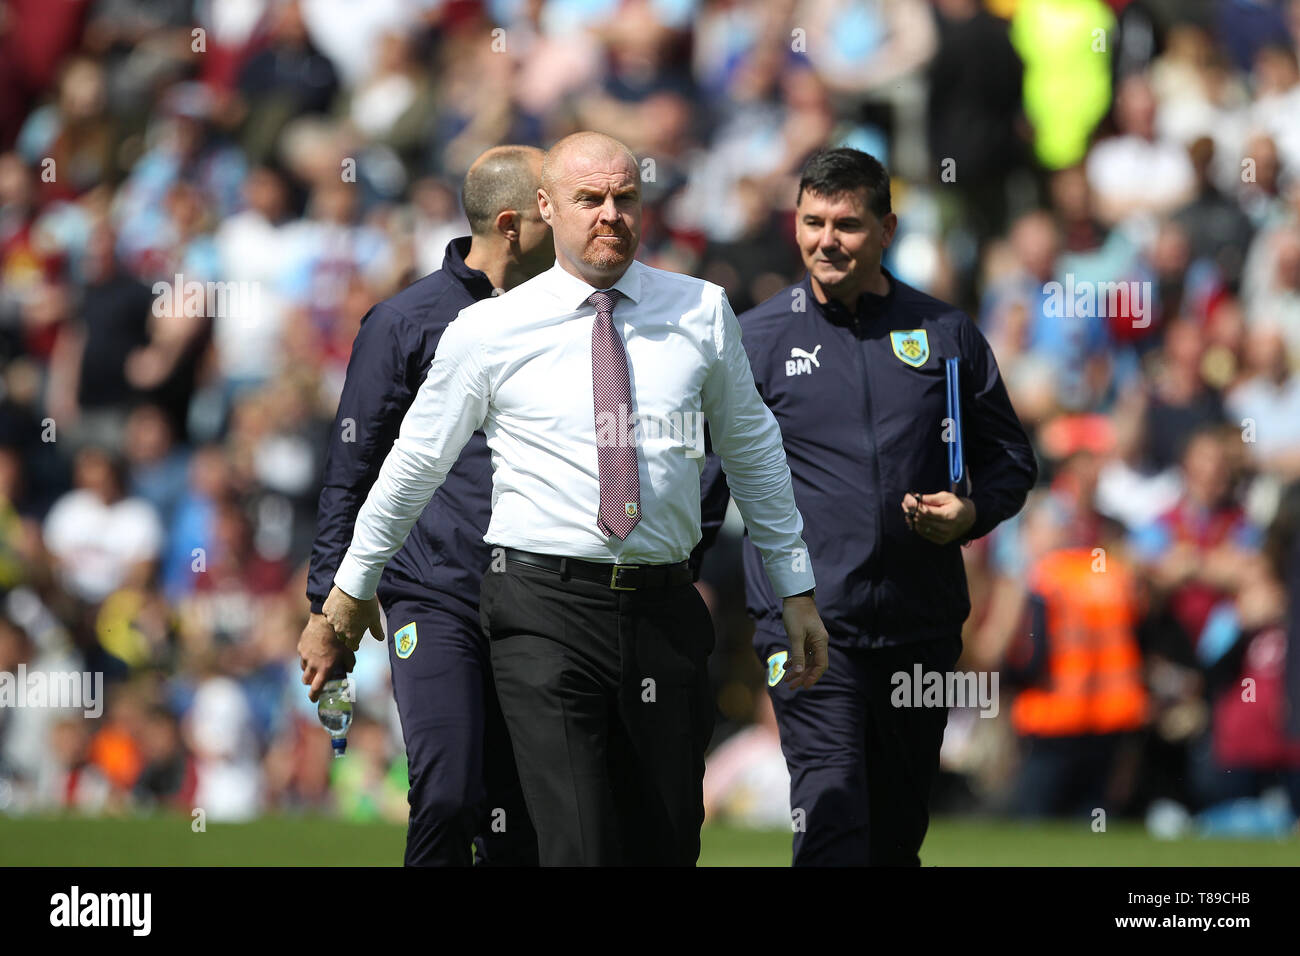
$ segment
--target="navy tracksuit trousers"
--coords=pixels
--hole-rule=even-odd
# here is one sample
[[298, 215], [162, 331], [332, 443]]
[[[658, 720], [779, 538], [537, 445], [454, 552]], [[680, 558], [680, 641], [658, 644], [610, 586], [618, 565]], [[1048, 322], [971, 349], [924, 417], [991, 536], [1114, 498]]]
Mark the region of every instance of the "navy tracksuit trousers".
[[[889, 647], [856, 650], [830, 643], [828, 672], [811, 688], [796, 691], [769, 678], [769, 689], [791, 778], [793, 866], [919, 866], [919, 851], [929, 823], [928, 807], [947, 719], [946, 707], [892, 707], [893, 675], [900, 671], [910, 674], [918, 661], [924, 671], [951, 672], [961, 652], [960, 636]], [[758, 630], [754, 645], [765, 667], [771, 655], [789, 649], [786, 636]]]
[[477, 623], [426, 600], [398, 599], [385, 606], [392, 682], [401, 722], [408, 760], [410, 813], [404, 863], [408, 866], [507, 865], [537, 865], [537, 838], [524, 805], [510, 741], [495, 693], [488, 647]]

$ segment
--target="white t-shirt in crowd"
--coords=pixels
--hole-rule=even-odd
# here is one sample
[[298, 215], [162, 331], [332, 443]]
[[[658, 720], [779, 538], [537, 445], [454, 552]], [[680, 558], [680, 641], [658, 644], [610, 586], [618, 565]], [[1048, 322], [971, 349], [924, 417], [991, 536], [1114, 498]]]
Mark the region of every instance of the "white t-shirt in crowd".
[[1087, 158], [1086, 173], [1088, 182], [1100, 197], [1115, 201], [1132, 200], [1143, 208], [1169, 209], [1183, 199], [1189, 198], [1194, 188], [1194, 173], [1185, 148], [1176, 143], [1158, 140], [1153, 142], [1136, 136], [1121, 136], [1098, 143]]
[[100, 602], [123, 584], [132, 564], [156, 559], [164, 542], [163, 527], [152, 506], [142, 499], [124, 498], [107, 505], [95, 494], [87, 490], [74, 490], [60, 497], [47, 516], [44, 529], [45, 545], [61, 563], [65, 586], [77, 596], [89, 602]]

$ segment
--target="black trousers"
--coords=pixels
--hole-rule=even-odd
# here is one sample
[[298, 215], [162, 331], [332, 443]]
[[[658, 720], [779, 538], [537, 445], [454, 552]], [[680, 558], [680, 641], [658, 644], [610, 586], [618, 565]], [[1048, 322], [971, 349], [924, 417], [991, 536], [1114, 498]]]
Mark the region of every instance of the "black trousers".
[[489, 641], [497, 691], [513, 745], [528, 811], [536, 830], [541, 865], [695, 865], [699, 852], [705, 750], [712, 732], [714, 711], [705, 666], [714, 641], [710, 613], [693, 584], [626, 592], [508, 561], [505, 570], [485, 573], [480, 602], [481, 623]]
[[400, 716], [408, 762], [410, 811], [404, 860], [406, 866], [467, 866], [471, 864], [537, 865], [536, 837], [526, 811], [507, 732], [493, 683], [486, 641], [475, 623], [428, 600], [400, 599], [385, 605], [392, 684]]
[[[794, 866], [920, 866], [919, 851], [928, 828], [930, 795], [938, 770], [940, 749], [947, 721], [947, 707], [895, 707], [891, 704], [892, 676], [899, 671], [910, 675], [916, 662], [926, 671], [951, 672], [960, 654], [960, 636], [891, 647], [857, 650], [830, 643], [828, 672], [810, 689], [793, 690], [782, 683], [768, 686], [790, 775]], [[765, 665], [771, 654], [789, 649], [786, 637], [759, 631], [754, 644]]]

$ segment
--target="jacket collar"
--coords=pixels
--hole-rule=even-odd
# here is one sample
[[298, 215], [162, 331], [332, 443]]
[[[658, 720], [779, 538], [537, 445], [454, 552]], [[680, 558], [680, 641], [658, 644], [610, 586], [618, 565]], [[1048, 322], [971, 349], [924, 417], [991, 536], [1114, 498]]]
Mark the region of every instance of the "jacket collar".
[[888, 292], [883, 296], [868, 292], [861, 293], [857, 301], [856, 310], [851, 310], [837, 301], [832, 300], [822, 303], [817, 300], [812, 288], [810, 276], [806, 273], [800, 283], [806, 294], [807, 300], [813, 303], [822, 317], [833, 324], [847, 327], [852, 325], [855, 318], [861, 321], [869, 321], [887, 311], [893, 304], [900, 281], [882, 266], [882, 271], [889, 284]]
[[442, 270], [453, 276], [473, 296], [476, 301], [490, 297], [495, 293], [494, 287], [484, 272], [470, 267], [465, 263], [465, 256], [470, 252], [472, 239], [469, 235], [452, 239], [447, 245], [442, 266]]

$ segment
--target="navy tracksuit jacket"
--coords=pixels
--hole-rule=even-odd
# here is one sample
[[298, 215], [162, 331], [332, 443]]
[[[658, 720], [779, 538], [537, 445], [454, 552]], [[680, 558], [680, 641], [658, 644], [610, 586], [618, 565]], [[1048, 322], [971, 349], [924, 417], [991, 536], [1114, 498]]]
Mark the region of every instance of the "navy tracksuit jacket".
[[[989, 346], [967, 315], [886, 275], [891, 286], [887, 296], [863, 295], [853, 313], [836, 303], [818, 304], [806, 277], [738, 318], [758, 390], [779, 422], [816, 579], [816, 604], [830, 635], [830, 668], [814, 687], [794, 692], [779, 681], [788, 641], [781, 625], [781, 607], [751, 542], [744, 540], [747, 604], [756, 621], [755, 647], [768, 669], [769, 690], [791, 779], [793, 862], [797, 865], [918, 865], [947, 714], [946, 707], [900, 708], [891, 701], [894, 675], [920, 666], [925, 673], [950, 671], [959, 657], [961, 627], [970, 610], [960, 543], [935, 546], [907, 528], [901, 506], [904, 494], [950, 490], [946, 358], [960, 358], [961, 430], [971, 488], [956, 492], [975, 501], [978, 516], [966, 540], [983, 535], [1020, 508], [1037, 475], [1033, 452], [1007, 397]], [[725, 478], [715, 457], [702, 477], [705, 542], [714, 534], [726, 505]]]
[[[856, 315], [836, 303], [818, 304], [807, 277], [738, 317], [758, 391], [779, 421], [816, 581], [816, 604], [833, 643], [860, 648], [910, 643], [958, 633], [970, 609], [960, 545], [936, 546], [908, 529], [900, 503], [907, 492], [932, 493], [949, 489], [945, 358], [960, 357], [962, 436], [971, 491], [978, 517], [965, 540], [976, 539], [1019, 510], [1038, 475], [1033, 451], [1006, 394], [990, 347], [972, 321], [962, 312], [891, 277], [888, 296], [864, 295]], [[746, 538], [744, 549], [748, 609], [761, 630], [783, 635], [780, 600], [773, 592], [756, 549]], [[727, 499], [719, 459], [712, 456], [702, 477], [705, 523], [710, 533], [720, 521]]]
[[[307, 591], [314, 613], [319, 613], [351, 540], [356, 517], [400, 429], [400, 425], [426, 375], [443, 331], [462, 309], [492, 294], [492, 285], [482, 272], [468, 268], [463, 261], [471, 243], [468, 236], [449, 243], [442, 268], [375, 306], [364, 317], [354, 344], [327, 455]], [[384, 606], [401, 597], [427, 597], [449, 610], [476, 622], [479, 583], [491, 556], [483, 539], [490, 518], [492, 473], [485, 435], [477, 430], [402, 547], [387, 564], [376, 593]]]
[[[484, 433], [476, 431], [399, 551], [388, 562], [376, 592], [387, 618], [392, 679], [407, 748], [411, 811], [406, 852], [407, 865], [470, 863], [470, 841], [483, 836], [479, 849], [493, 862], [536, 863], [536, 842], [523, 805], [509, 745], [492, 686], [489, 656], [478, 624], [478, 595], [491, 554], [483, 539], [491, 514], [492, 470]], [[443, 331], [462, 309], [494, 293], [487, 275], [464, 264], [471, 238], [465, 236], [448, 244], [442, 268], [373, 307], [363, 319], [352, 352], [327, 455], [307, 590], [313, 612], [319, 612], [333, 585], [333, 577], [351, 541], [355, 520], [428, 370]]]

